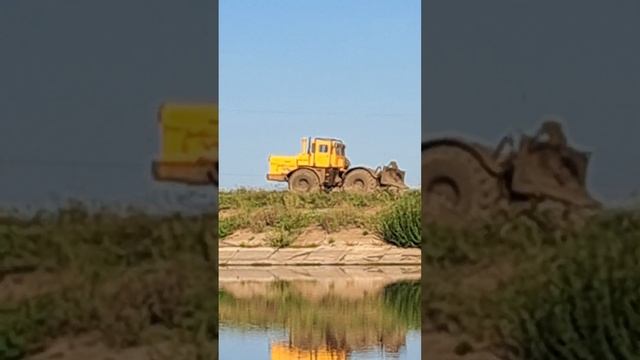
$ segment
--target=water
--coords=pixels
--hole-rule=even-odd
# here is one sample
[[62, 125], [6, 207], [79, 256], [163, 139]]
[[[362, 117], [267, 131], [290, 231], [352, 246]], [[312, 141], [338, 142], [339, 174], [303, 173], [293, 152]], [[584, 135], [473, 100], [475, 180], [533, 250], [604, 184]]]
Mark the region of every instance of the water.
[[220, 320], [219, 349], [220, 359], [255, 360], [358, 360], [379, 359], [420, 360], [420, 304], [419, 267], [350, 268], [332, 267], [314, 268], [222, 268], [220, 274], [220, 299], [219, 308]]

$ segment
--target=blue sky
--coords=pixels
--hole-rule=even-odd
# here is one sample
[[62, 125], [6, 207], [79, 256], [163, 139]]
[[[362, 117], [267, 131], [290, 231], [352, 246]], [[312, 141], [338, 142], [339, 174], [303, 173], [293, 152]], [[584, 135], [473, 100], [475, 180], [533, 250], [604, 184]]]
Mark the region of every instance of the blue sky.
[[[289, 340], [286, 331], [281, 329], [251, 330], [234, 328], [222, 325], [220, 329], [219, 346], [219, 353], [220, 359], [250, 360], [259, 359], [267, 359], [270, 357], [271, 345], [279, 343], [285, 343]], [[402, 349], [400, 354], [395, 354], [383, 353], [378, 349], [367, 351], [356, 351], [349, 354], [351, 360], [367, 360], [391, 357], [398, 360], [411, 360], [420, 358], [420, 333], [416, 330], [407, 332], [405, 345]]]
[[220, 114], [220, 184], [223, 189], [241, 186], [270, 188], [275, 185], [265, 180], [268, 154], [293, 155], [299, 151], [299, 139], [304, 136], [324, 136], [341, 138], [346, 142], [348, 155], [352, 163], [376, 167], [394, 159], [407, 173], [406, 180], [409, 185], [419, 186], [419, 171], [421, 58], [420, 49], [420, 1], [416, 0], [364, 0], [342, 1], [335, 0], [311, 1], [283, 0], [270, 1], [248, 0], [220, 0], [219, 72]]

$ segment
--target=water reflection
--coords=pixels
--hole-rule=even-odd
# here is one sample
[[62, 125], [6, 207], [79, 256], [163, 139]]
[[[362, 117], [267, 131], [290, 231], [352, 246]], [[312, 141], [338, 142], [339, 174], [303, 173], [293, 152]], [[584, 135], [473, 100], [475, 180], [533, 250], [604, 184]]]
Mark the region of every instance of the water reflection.
[[419, 267], [353, 268], [269, 268], [221, 269], [219, 313], [220, 317], [220, 359], [318, 360], [367, 359], [419, 359], [420, 347], [419, 333], [420, 323], [420, 305]]

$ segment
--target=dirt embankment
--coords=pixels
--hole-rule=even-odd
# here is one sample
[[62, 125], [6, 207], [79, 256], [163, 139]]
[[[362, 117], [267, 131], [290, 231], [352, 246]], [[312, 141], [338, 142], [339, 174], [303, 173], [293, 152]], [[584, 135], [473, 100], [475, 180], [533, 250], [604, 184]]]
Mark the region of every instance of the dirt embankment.
[[376, 194], [352, 195], [342, 193], [328, 194], [316, 194], [302, 196], [286, 192], [252, 191], [238, 191], [220, 193], [219, 227], [219, 247], [287, 247], [296, 248], [328, 245], [341, 246], [368, 245], [381, 246], [386, 244], [378, 230], [377, 221], [381, 211], [394, 199], [390, 195]]
[[[363, 245], [372, 246], [384, 246], [389, 245], [378, 234], [372, 233], [369, 230], [355, 227], [351, 228], [346, 228], [330, 232], [318, 225], [311, 225], [300, 230], [298, 235], [288, 244], [287, 248], [306, 248], [322, 246], [331, 246], [335, 247], [350, 246], [359, 246]], [[241, 229], [220, 240], [219, 247], [242, 247], [246, 248], [259, 247], [271, 247], [270, 233], [266, 231], [255, 233], [248, 229]]]
[[[418, 193], [414, 192], [401, 195], [383, 192], [368, 194], [353, 194], [343, 193], [300, 195], [284, 192], [238, 190], [220, 193], [219, 233], [220, 265], [333, 264], [371, 264], [376, 262], [375, 257], [382, 264], [400, 264], [419, 263], [418, 235], [410, 236], [419, 233], [408, 227], [419, 227]], [[398, 211], [399, 205], [406, 205]], [[396, 221], [396, 217], [406, 221]]]

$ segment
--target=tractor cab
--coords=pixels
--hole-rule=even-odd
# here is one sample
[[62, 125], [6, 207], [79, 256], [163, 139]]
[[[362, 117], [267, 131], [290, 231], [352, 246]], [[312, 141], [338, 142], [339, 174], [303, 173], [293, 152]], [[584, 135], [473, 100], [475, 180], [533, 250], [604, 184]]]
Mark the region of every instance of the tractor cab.
[[346, 147], [342, 140], [329, 138], [315, 138], [308, 137], [302, 138], [301, 147], [302, 153], [309, 157], [309, 164], [314, 167], [321, 168], [345, 169], [349, 167], [349, 161], [345, 154]]
[[346, 146], [341, 140], [332, 138], [316, 138], [306, 137], [301, 139], [301, 153], [300, 155], [308, 157], [310, 166], [321, 168], [333, 168], [344, 169], [348, 168], [350, 164], [345, 153]]

